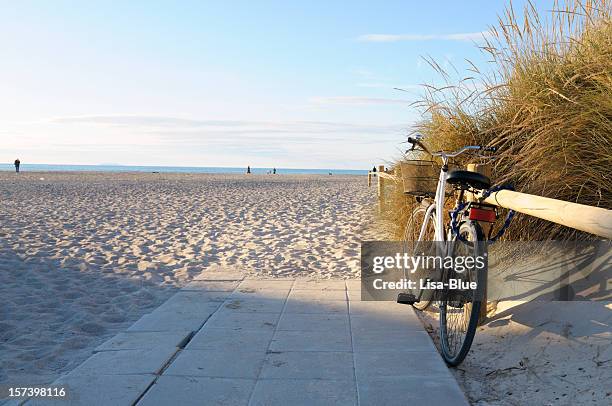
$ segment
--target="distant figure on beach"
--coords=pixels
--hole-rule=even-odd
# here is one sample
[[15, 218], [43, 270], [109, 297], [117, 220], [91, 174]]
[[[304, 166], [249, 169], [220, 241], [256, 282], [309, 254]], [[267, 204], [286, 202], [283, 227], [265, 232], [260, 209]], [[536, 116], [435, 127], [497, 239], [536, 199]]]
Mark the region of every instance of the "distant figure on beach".
[[251, 171], [250, 166], [247, 166], [247, 172], [245, 173], [250, 174], [251, 174]]
[[375, 165], [372, 170], [372, 172], [376, 172], [377, 170]]
[[329, 176], [333, 175], [332, 174], [332, 172], [329, 172]]
[[276, 168], [273, 168], [272, 174], [276, 174]]
[[16, 173], [19, 173], [20, 164], [20, 160], [18, 159], [17, 158], [14, 162]]

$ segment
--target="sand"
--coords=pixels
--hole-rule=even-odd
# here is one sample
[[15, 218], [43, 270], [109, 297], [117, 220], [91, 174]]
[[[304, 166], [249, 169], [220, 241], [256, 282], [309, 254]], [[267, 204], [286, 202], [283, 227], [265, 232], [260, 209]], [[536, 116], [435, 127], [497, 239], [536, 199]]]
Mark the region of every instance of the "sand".
[[[610, 276], [610, 249], [595, 251], [579, 249], [576, 244], [511, 243], [504, 242], [489, 247], [489, 260], [487, 321], [478, 328], [468, 356], [460, 366], [451, 370], [472, 404], [479, 406], [497, 405], [504, 406], [541, 405], [591, 405], [610, 404], [612, 393], [609, 383], [612, 379], [612, 305], [608, 281]], [[420, 314], [434, 341], [438, 341], [439, 318], [435, 306]], [[558, 301], [564, 292], [575, 301]], [[518, 300], [510, 297], [530, 299]]]
[[0, 173], [0, 360], [0, 383], [26, 384], [49, 383], [84, 360], [96, 346], [156, 307], [201, 271], [218, 267], [228, 267], [259, 276], [311, 276], [319, 278], [350, 278], [359, 276], [359, 240], [374, 237], [367, 233], [373, 217], [374, 189], [367, 189], [365, 176], [160, 174], [64, 173]]
[[[472, 404], [480, 406], [491, 405], [598, 405], [609, 404], [612, 396], [610, 385], [612, 378], [612, 335], [610, 327], [612, 320], [612, 304], [608, 302], [577, 301], [569, 302], [525, 302], [507, 301], [498, 303], [496, 314], [478, 329], [469, 354], [460, 366], [451, 370]], [[438, 320], [436, 312], [426, 312], [421, 314], [427, 329], [437, 342]]]
[[[321, 278], [358, 278], [360, 240], [385, 239], [384, 231], [374, 231], [375, 188], [367, 189], [365, 177], [347, 176], [273, 176], [160, 174], [0, 173], [0, 383], [25, 384], [48, 383], [83, 362], [92, 349], [152, 310], [201, 271], [224, 266], [262, 277], [291, 275]], [[612, 396], [608, 383], [612, 380], [611, 324], [612, 306], [609, 302], [503, 302], [499, 303], [494, 315], [478, 331], [472, 349], [463, 364], [452, 371], [474, 405], [542, 405], [609, 404]], [[436, 313], [426, 313], [424, 320], [436, 339]]]

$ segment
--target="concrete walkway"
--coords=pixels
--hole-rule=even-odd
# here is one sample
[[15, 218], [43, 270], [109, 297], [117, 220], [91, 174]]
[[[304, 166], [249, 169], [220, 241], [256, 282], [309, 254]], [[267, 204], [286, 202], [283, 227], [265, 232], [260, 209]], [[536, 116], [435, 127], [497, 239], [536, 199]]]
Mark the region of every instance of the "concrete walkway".
[[71, 400], [42, 400], [25, 402], [28, 405], [229, 405], [335, 405], [417, 405], [421, 404], [466, 405], [467, 401], [411, 308], [388, 302], [360, 302], [360, 281], [314, 281], [286, 279], [268, 280], [244, 279], [238, 272], [205, 272], [153, 312], [144, 316], [125, 332], [119, 334], [97, 348], [92, 356], [77, 368], [54, 383], [69, 386]]

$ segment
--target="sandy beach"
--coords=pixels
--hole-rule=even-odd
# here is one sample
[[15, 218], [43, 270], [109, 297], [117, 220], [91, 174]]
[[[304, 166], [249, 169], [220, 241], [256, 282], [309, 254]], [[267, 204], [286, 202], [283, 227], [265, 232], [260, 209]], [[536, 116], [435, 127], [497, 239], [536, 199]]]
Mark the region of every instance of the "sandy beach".
[[612, 394], [609, 388], [612, 373], [609, 364], [612, 360], [610, 324], [612, 303], [608, 302], [573, 301], [569, 302], [502, 302], [498, 308], [498, 313], [479, 329], [476, 336], [473, 353], [460, 368], [453, 372], [476, 406], [495, 403], [503, 405], [517, 405], [529, 403], [532, 399], [541, 404], [559, 405], [592, 404], [607, 404]]
[[[464, 362], [457, 368], [450, 369], [466, 394], [471, 404], [480, 406], [491, 405], [512, 406], [530, 404], [548, 405], [607, 404], [611, 395], [609, 384], [612, 374], [609, 364], [612, 360], [610, 324], [612, 304], [608, 301], [534, 302], [505, 301], [499, 303], [495, 314], [483, 325], [478, 328], [471, 350]], [[438, 341], [438, 317], [434, 312], [421, 313], [422, 320], [434, 341]]]
[[[478, 327], [469, 353], [461, 365], [450, 369], [472, 405], [485, 406], [489, 405], [512, 406], [531, 404], [546, 405], [570, 405], [607, 404], [612, 393], [607, 383], [612, 379], [612, 370], [609, 364], [612, 360], [612, 334], [610, 327], [612, 320], [610, 293], [606, 285], [610, 271], [610, 250], [600, 251], [596, 257], [589, 250], [571, 249], [572, 244], [561, 245], [557, 242], [543, 246], [533, 242], [525, 244], [507, 242], [489, 246], [488, 292], [487, 319]], [[419, 314], [434, 343], [439, 343], [439, 316], [436, 305]], [[561, 292], [572, 292], [572, 301], [558, 300]], [[561, 272], [567, 272], [565, 281], [555, 277]], [[524, 294], [530, 300], [518, 300]]]
[[74, 368], [89, 355], [90, 350], [156, 307], [201, 271], [218, 267], [229, 267], [264, 277], [290, 275], [323, 278], [351, 278], [359, 275], [359, 241], [374, 237], [370, 230], [375, 190], [367, 188], [364, 177], [352, 176], [284, 175], [245, 175], [97, 173], [0, 173], [0, 295], [3, 301], [0, 311], [0, 383], [50, 383], [61, 374]]
[[[257, 277], [298, 276], [327, 279], [359, 277], [359, 245], [362, 240], [385, 239], [385, 233], [374, 222], [375, 190], [367, 188], [364, 177], [303, 175], [236, 175], [124, 173], [0, 173], [0, 295], [3, 301], [0, 311], [0, 383], [47, 384], [79, 365], [96, 346], [150, 312], [202, 271], [229, 268]], [[478, 331], [471, 351], [462, 366], [451, 370], [473, 405], [516, 405], [534, 401], [539, 404], [568, 404], [603, 403], [611, 394], [603, 390], [610, 378], [610, 302], [500, 302], [494, 314]], [[423, 322], [436, 342], [438, 323], [434, 313], [424, 313]]]

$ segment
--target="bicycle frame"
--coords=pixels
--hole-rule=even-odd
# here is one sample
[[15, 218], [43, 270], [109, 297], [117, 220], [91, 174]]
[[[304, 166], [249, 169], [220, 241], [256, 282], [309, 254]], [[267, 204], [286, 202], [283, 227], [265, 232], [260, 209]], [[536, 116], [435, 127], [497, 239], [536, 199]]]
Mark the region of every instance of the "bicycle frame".
[[[446, 241], [445, 231], [444, 229], [443, 212], [445, 195], [448, 173], [448, 157], [442, 154], [443, 165], [440, 171], [437, 187], [433, 203], [429, 205], [425, 214], [424, 219], [419, 235], [419, 242], [423, 239], [427, 224], [434, 210], [435, 210], [434, 228], [435, 232], [435, 241]], [[437, 210], [438, 207], [442, 209]]]
[[423, 239], [427, 224], [433, 210], [435, 210], [435, 219], [434, 223], [435, 235], [435, 241], [445, 242], [447, 237], [445, 234], [444, 223], [444, 205], [445, 193], [448, 175], [448, 164], [449, 158], [455, 157], [469, 150], [480, 150], [483, 148], [479, 146], [465, 146], [459, 150], [451, 153], [449, 153], [442, 151], [431, 153], [429, 154], [433, 157], [441, 157], [443, 164], [441, 168], [435, 196], [432, 204], [428, 206], [419, 235], [419, 242]]

